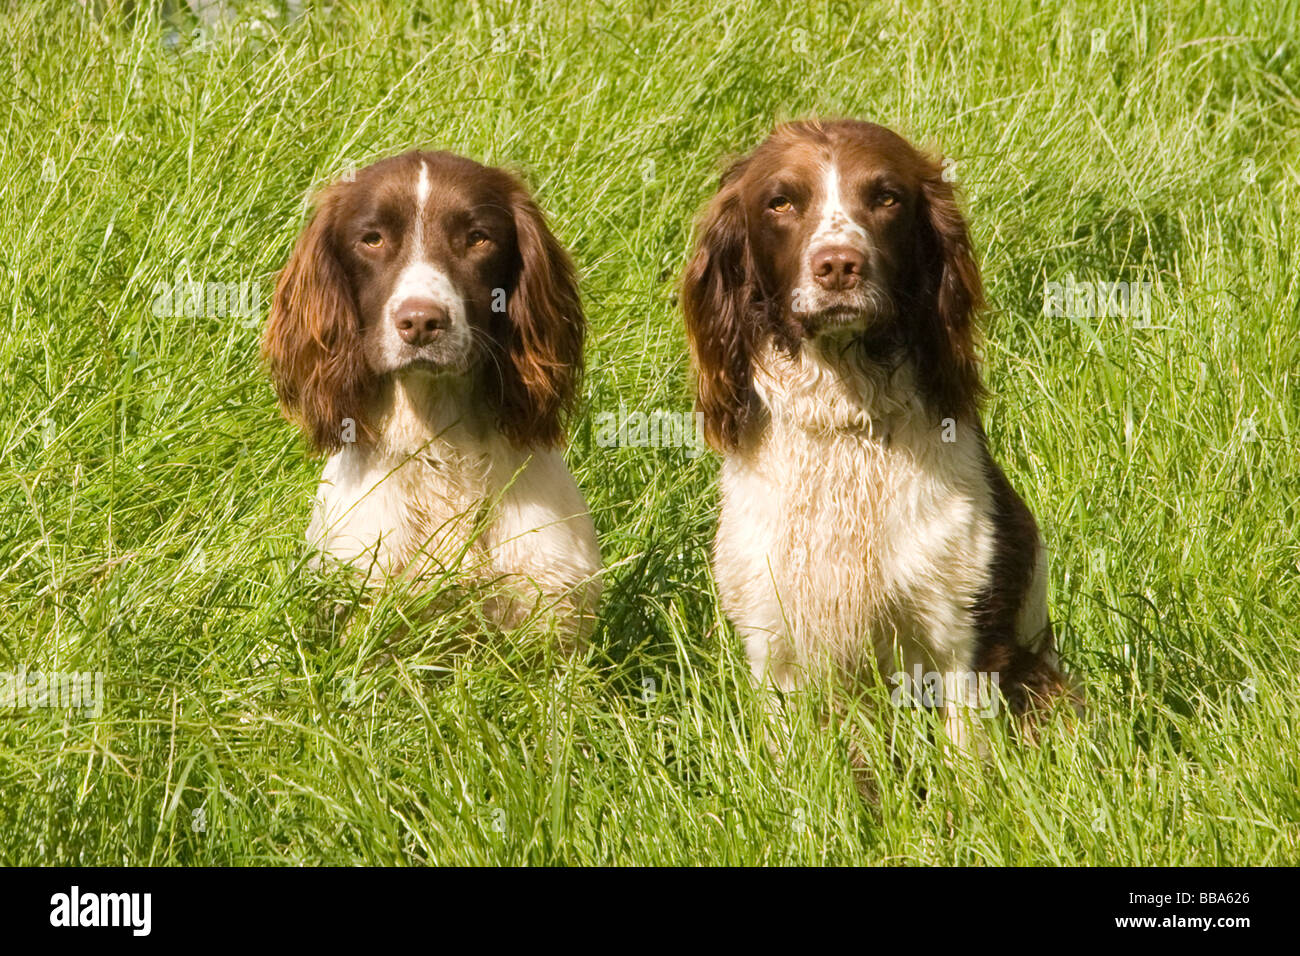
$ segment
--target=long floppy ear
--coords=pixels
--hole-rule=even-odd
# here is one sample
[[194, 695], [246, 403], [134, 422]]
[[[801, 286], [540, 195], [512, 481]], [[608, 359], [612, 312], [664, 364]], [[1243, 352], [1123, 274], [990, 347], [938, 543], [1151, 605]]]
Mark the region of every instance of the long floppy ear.
[[982, 282], [963, 215], [957, 203], [952, 185], [943, 179], [941, 166], [930, 162], [928, 174], [922, 184], [921, 243], [922, 282], [924, 289], [921, 314], [916, 317], [921, 333], [915, 341], [923, 383], [945, 416], [961, 417], [976, 412], [982, 393], [979, 373], [977, 313], [983, 306]]
[[307, 228], [298, 239], [287, 265], [280, 273], [261, 347], [285, 416], [298, 422], [314, 452], [333, 452], [342, 445], [349, 422], [364, 435], [367, 431], [362, 412], [370, 377], [364, 360], [358, 316], [351, 288], [335, 251], [331, 234], [335, 205], [332, 193], [325, 192]]
[[723, 175], [719, 190], [706, 209], [697, 228], [695, 251], [684, 273], [681, 300], [696, 376], [697, 408], [702, 413], [705, 435], [711, 446], [724, 453], [739, 446], [755, 400], [752, 377], [754, 327], [752, 309], [757, 287], [743, 208], [737, 184], [747, 160], [735, 164]]
[[519, 258], [519, 275], [507, 301], [507, 325], [500, 338], [503, 345], [496, 398], [501, 432], [520, 446], [553, 446], [562, 441], [566, 414], [571, 411], [583, 368], [583, 343], [585, 324], [574, 268], [569, 256], [551, 232], [531, 195], [519, 184], [512, 204]]

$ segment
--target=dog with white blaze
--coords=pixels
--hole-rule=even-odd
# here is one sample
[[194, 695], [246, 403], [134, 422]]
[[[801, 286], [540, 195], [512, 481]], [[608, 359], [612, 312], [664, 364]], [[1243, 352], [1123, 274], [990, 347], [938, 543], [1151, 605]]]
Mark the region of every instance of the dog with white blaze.
[[[682, 300], [707, 438], [723, 459], [714, 570], [726, 612], [743, 638], [756, 680], [788, 692], [825, 673], [842, 684], [894, 670], [990, 676], [1016, 713], [1065, 690], [1048, 615], [1045, 549], [1033, 517], [991, 456], [979, 415], [981, 388], [975, 319], [982, 302], [981, 279], [962, 214], [941, 166], [883, 126], [844, 120], [785, 124], [726, 172], [698, 227], [695, 249], [684, 276]], [[972, 692], [942, 703], [955, 737], [962, 708], [980, 706]], [[944, 686], [977, 688], [979, 681], [950, 680]]]
[[309, 542], [326, 558], [354, 566], [371, 581], [439, 575], [448, 566], [499, 589], [490, 609], [502, 624], [511, 624], [540, 608], [558, 621], [567, 647], [579, 647], [592, 625], [600, 591], [601, 557], [588, 507], [561, 455], [564, 419], [571, 408], [583, 365], [584, 318], [572, 264], [525, 187], [509, 173], [449, 153], [411, 151], [376, 163], [325, 189], [278, 282], [262, 346], [284, 411], [300, 424], [312, 449], [328, 454], [308, 531]]

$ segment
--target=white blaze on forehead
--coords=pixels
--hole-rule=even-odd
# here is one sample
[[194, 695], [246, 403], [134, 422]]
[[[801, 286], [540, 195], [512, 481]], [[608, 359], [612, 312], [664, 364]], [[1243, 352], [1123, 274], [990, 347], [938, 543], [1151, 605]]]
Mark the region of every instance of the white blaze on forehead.
[[430, 190], [427, 164], [421, 159], [419, 163], [419, 173], [416, 188], [416, 210], [415, 221], [413, 229], [415, 238], [413, 249], [412, 259], [417, 261], [423, 257], [424, 235], [424, 214]]
[[843, 202], [840, 187], [839, 171], [833, 161], [827, 166], [823, 183], [823, 202], [819, 224], [814, 232], [810, 244], [815, 247], [826, 244], [849, 243], [854, 240], [867, 241], [867, 232], [855, 222]]
[[429, 186], [428, 167], [424, 160], [420, 160], [419, 177], [417, 187], [417, 196], [422, 204], [427, 201], [429, 190]]
[[431, 191], [428, 167], [422, 159], [419, 164], [419, 174], [415, 185], [416, 211], [411, 229], [413, 234], [405, 264], [399, 274], [385, 307], [386, 318], [390, 319], [408, 299], [430, 299], [447, 309], [453, 326], [463, 320], [465, 311], [463, 300], [449, 276], [426, 256], [424, 238], [426, 204]]

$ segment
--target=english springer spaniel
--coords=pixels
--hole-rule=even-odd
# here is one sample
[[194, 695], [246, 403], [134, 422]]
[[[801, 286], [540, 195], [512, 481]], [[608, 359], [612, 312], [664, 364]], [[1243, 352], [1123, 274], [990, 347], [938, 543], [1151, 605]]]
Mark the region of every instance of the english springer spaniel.
[[990, 455], [978, 410], [981, 393], [974, 317], [981, 304], [981, 280], [962, 215], [941, 167], [885, 127], [856, 121], [794, 122], [777, 128], [751, 155], [731, 165], [702, 218], [681, 293], [707, 438], [724, 455], [714, 569], [724, 609], [742, 635], [756, 679], [787, 691], [828, 673], [841, 683], [870, 676], [869, 668], [907, 676], [941, 675], [948, 728], [960, 740], [969, 739], [958, 718], [991, 678], [1016, 712], [1062, 689], [1046, 601], [1046, 554], [1033, 517]]
[[524, 186], [507, 173], [449, 153], [412, 151], [376, 163], [325, 189], [277, 284], [262, 347], [284, 412], [299, 422], [314, 451], [328, 453], [308, 531], [309, 541], [324, 555], [358, 568], [372, 584], [397, 575], [416, 580], [453, 569], [492, 586], [488, 612], [507, 626], [539, 608], [558, 622], [567, 644], [574, 647], [589, 630], [599, 594], [600, 555], [589, 510], [559, 451], [564, 415], [571, 407], [582, 364], [584, 320], [571, 263]]

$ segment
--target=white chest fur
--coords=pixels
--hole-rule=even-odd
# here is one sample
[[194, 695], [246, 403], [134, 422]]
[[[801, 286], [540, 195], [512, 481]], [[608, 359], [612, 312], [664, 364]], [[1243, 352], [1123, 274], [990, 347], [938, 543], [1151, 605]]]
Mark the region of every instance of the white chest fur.
[[890, 673], [896, 660], [905, 667], [970, 670], [976, 644], [971, 608], [988, 579], [993, 545], [990, 495], [978, 432], [971, 421], [942, 422], [924, 408], [905, 366], [892, 374], [809, 344], [795, 360], [769, 350], [760, 359], [754, 385], [770, 417], [753, 446], [728, 456], [722, 468], [722, 513], [715, 546], [715, 571], [725, 609], [743, 636], [756, 676], [784, 689], [796, 688], [810, 672], [830, 668], [842, 672], [875, 665]]
[[588, 508], [560, 454], [553, 449], [518, 449], [455, 398], [464, 388], [458, 383], [438, 383], [425, 378], [398, 381], [382, 396], [377, 443], [347, 445], [326, 463], [308, 530], [308, 540], [328, 557], [355, 566], [373, 582], [400, 575], [415, 578], [445, 569], [485, 582], [505, 582], [517, 598], [502, 616], [516, 620], [540, 599], [555, 606], [560, 617], [590, 618], [599, 593], [600, 556]]

